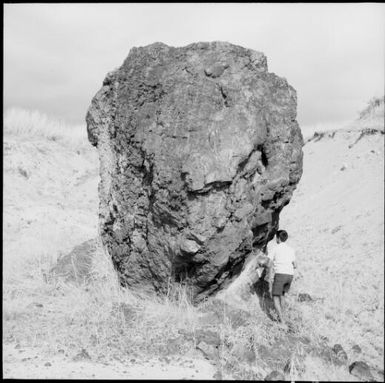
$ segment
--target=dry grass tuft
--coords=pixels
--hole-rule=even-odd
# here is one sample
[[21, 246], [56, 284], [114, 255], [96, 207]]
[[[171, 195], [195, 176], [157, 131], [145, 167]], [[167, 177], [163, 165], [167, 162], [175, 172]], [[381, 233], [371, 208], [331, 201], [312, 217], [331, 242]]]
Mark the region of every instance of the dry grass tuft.
[[73, 148], [85, 145], [89, 145], [87, 141], [87, 133], [85, 125], [72, 125], [66, 124], [63, 120], [52, 118], [37, 110], [28, 110], [20, 108], [11, 108], [6, 111], [4, 117], [4, 134], [7, 135], [29, 138], [42, 138], [61, 143]]
[[[179, 336], [178, 328], [193, 330], [197, 320], [196, 309], [190, 302], [186, 289], [181, 286], [173, 286], [165, 297], [143, 296], [139, 297], [120, 286], [109, 256], [99, 247], [94, 259], [91, 282], [83, 285], [68, 284], [59, 279], [46, 277], [54, 263], [53, 258], [42, 256], [30, 260], [24, 259], [24, 264], [17, 264], [18, 273], [8, 271], [4, 283], [4, 309], [3, 313], [4, 335], [5, 342], [14, 342], [28, 346], [41, 346], [49, 353], [57, 353], [59, 349], [64, 349], [69, 354], [75, 356], [81, 349], [85, 348], [93, 360], [102, 361], [125, 358], [135, 355], [145, 357], [170, 354], [168, 343]], [[186, 350], [186, 345], [180, 344], [174, 352], [179, 353], [181, 348]]]

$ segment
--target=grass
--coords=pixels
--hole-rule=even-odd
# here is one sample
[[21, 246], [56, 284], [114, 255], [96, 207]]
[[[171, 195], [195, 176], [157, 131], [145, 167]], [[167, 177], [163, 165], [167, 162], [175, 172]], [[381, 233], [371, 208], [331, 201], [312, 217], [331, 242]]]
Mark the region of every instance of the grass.
[[359, 113], [359, 119], [364, 119], [372, 117], [377, 114], [380, 118], [384, 116], [384, 103], [385, 97], [373, 97], [373, 98], [369, 100], [366, 107]]
[[[150, 358], [177, 358], [184, 355], [193, 355], [197, 344], [196, 333], [203, 328], [200, 318], [203, 312], [211, 307], [210, 301], [194, 306], [185, 285], [171, 284], [168, 293], [162, 296], [139, 295], [121, 287], [108, 255], [99, 246], [93, 260], [90, 283], [77, 285], [66, 283], [59, 279], [47, 278], [47, 273], [55, 262], [56, 256], [50, 257], [46, 255], [24, 260], [24, 265], [18, 264], [18, 273], [8, 274], [4, 280], [3, 309], [3, 338], [6, 343], [17, 343], [24, 347], [38, 347], [48, 356], [63, 352], [72, 358], [85, 349], [93, 362], [106, 363], [113, 360], [124, 362], [128, 359], [144, 360]], [[262, 379], [273, 369], [282, 369], [284, 360], [266, 361], [266, 356], [257, 351], [263, 346], [267, 349], [285, 339], [284, 333], [255, 306], [251, 305], [247, 325], [234, 328], [232, 322], [226, 317], [218, 323], [208, 327], [220, 335], [221, 343], [217, 367], [223, 376], [245, 379]], [[310, 318], [302, 317], [296, 300], [292, 296], [287, 303], [287, 312], [289, 320], [296, 329], [297, 336], [308, 337], [313, 345], [321, 341], [315, 326], [320, 325]], [[311, 379], [322, 379], [320, 362], [308, 356], [306, 364], [297, 356], [304, 352], [297, 347], [291, 355], [292, 366], [288, 376], [298, 379], [311, 373], [303, 367], [310, 368], [315, 372]], [[241, 351], [247, 349], [256, 351], [256, 363], [247, 363]], [[339, 376], [347, 380], [346, 371], [337, 370], [334, 379]], [[218, 310], [227, 311], [228, 307], [224, 306]], [[185, 333], [191, 334], [191, 338], [186, 338]]]
[[131, 345], [131, 353], [157, 353], [163, 345], [163, 335], [167, 332], [169, 338], [179, 327], [188, 328], [193, 326], [195, 309], [188, 301], [184, 290], [174, 288], [166, 297], [139, 297], [120, 287], [110, 262], [101, 249], [95, 257], [91, 283], [87, 285], [75, 285], [67, 284], [60, 280], [49, 279], [45, 277], [53, 262], [46, 257], [27, 260], [18, 274], [9, 275], [4, 282], [4, 310], [3, 315], [5, 340], [31, 346], [42, 346], [50, 353], [64, 348], [70, 353], [85, 348], [95, 360], [105, 360], [128, 353], [127, 344]]
[[25, 138], [43, 138], [51, 141], [55, 141], [63, 144], [69, 147], [75, 148], [80, 146], [89, 145], [87, 141], [87, 133], [85, 125], [70, 125], [59, 119], [50, 117], [47, 115], [37, 110], [30, 110], [19, 108], [10, 108], [5, 111], [3, 123], [4, 123], [4, 134], [11, 136]]

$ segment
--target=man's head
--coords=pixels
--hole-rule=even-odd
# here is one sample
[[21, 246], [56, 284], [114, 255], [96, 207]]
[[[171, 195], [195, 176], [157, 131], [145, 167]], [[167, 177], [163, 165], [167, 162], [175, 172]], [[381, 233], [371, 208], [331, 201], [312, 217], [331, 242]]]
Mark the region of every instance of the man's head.
[[277, 243], [285, 242], [288, 238], [288, 233], [284, 230], [278, 230], [276, 233], [276, 239]]

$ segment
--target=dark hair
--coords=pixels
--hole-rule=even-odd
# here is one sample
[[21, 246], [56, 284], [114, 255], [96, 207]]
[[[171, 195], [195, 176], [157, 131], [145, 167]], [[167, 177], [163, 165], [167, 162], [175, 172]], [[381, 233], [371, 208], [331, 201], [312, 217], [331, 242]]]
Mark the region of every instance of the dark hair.
[[284, 230], [278, 230], [276, 233], [277, 238], [279, 238], [281, 242], [285, 242], [288, 238], [288, 233]]

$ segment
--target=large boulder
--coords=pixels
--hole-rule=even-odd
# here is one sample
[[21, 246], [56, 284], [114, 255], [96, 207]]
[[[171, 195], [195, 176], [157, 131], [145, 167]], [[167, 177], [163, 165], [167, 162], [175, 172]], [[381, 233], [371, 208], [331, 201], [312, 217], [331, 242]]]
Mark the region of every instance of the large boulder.
[[296, 92], [285, 79], [268, 72], [266, 58], [262, 53], [224, 42], [193, 43], [185, 47], [176, 48], [160, 43], [138, 48], [132, 48], [122, 66], [106, 76], [102, 87], [93, 99], [86, 117], [89, 141], [98, 148], [100, 160], [100, 226], [102, 239], [119, 274], [122, 284], [148, 290], [165, 291], [170, 281], [188, 281], [196, 298], [202, 298], [217, 291], [240, 272], [247, 255], [252, 250], [264, 248], [277, 229], [280, 211], [289, 201], [302, 173], [302, 152], [303, 140], [296, 118]]

